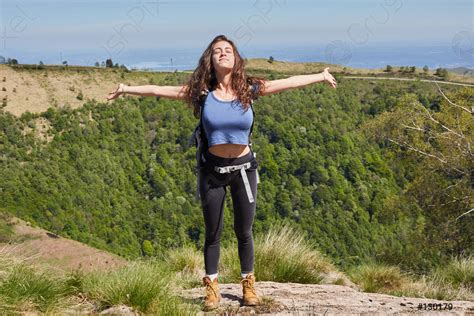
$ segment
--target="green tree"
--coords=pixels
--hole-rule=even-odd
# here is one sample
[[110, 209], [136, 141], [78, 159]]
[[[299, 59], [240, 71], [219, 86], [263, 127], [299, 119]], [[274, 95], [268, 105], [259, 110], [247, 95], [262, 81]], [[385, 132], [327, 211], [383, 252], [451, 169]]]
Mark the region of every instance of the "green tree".
[[144, 240], [142, 244], [142, 250], [144, 255], [149, 257], [154, 255], [154, 248], [150, 240]]
[[469, 219], [462, 215], [471, 210], [474, 203], [474, 197], [472, 193], [472, 182], [471, 175], [474, 167], [471, 150], [474, 140], [474, 131], [470, 128], [472, 121], [472, 115], [469, 106], [469, 102], [474, 96], [472, 89], [462, 88], [455, 94], [450, 96], [451, 100], [442, 100], [439, 111], [435, 112], [426, 108], [411, 94], [405, 95], [398, 103], [394, 111], [381, 114], [378, 118], [366, 126], [369, 135], [381, 141], [387, 141], [396, 146], [405, 154], [406, 165], [423, 166], [422, 168], [413, 169], [411, 177], [416, 178], [411, 187], [409, 193], [420, 202], [421, 206], [430, 211], [426, 213], [427, 223], [430, 232], [429, 243], [451, 243], [449, 247], [455, 253], [460, 253], [464, 248], [469, 249], [468, 244], [472, 242], [472, 234], [468, 233]]
[[449, 76], [448, 70], [444, 68], [437, 68], [435, 74], [435, 75], [444, 78], [442, 79], [448, 80]]

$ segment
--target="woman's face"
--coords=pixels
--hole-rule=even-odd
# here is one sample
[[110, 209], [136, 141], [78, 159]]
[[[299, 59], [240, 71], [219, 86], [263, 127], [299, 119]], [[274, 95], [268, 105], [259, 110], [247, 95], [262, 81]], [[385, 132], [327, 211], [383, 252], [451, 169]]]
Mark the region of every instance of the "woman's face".
[[215, 71], [228, 71], [233, 69], [235, 62], [234, 50], [231, 44], [225, 41], [219, 41], [213, 45], [212, 54], [212, 61]]

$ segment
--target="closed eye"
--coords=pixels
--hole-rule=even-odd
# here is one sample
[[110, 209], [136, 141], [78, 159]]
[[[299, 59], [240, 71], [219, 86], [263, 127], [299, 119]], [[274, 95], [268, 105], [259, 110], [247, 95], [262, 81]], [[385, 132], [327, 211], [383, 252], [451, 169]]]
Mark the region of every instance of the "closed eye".
[[[221, 52], [221, 48], [217, 48], [214, 50], [214, 54], [217, 54]], [[225, 49], [226, 53], [233, 53], [233, 50], [231, 48], [227, 48]]]

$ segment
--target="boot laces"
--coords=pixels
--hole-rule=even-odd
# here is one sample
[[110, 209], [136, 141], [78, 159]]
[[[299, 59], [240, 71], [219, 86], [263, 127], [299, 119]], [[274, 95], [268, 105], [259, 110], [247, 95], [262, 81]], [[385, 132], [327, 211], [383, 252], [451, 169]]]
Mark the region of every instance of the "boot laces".
[[206, 296], [209, 297], [213, 295], [216, 297], [217, 297], [217, 292], [212, 282], [206, 284]]
[[249, 291], [256, 296], [256, 291], [251, 280], [247, 279], [243, 279], [241, 282], [242, 285], [245, 290]]

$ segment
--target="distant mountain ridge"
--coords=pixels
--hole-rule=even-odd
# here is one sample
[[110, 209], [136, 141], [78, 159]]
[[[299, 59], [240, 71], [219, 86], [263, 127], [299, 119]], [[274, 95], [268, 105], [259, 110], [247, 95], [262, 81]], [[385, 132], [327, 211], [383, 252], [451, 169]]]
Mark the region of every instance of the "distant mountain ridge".
[[474, 76], [474, 69], [472, 69], [465, 67], [457, 67], [455, 68], [446, 68], [450, 71], [461, 75], [471, 76]]

